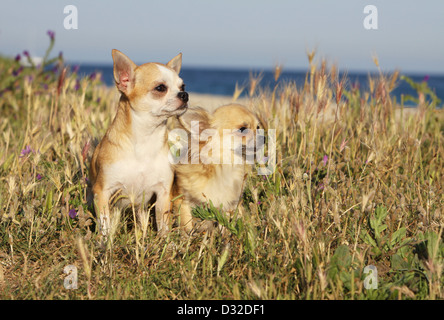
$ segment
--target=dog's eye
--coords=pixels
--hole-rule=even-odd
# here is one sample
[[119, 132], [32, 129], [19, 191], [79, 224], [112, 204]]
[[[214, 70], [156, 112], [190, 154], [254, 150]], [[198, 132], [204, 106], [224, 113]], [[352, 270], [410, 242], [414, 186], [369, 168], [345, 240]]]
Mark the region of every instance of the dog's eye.
[[159, 85], [156, 87], [155, 88], [156, 91], [160, 92], [164, 92], [168, 89], [167, 88], [164, 84], [160, 84], [162, 85]]
[[258, 124], [257, 128], [259, 131], [260, 128]]
[[185, 84], [183, 84], [180, 89], [181, 91], [185, 91]]
[[247, 130], [249, 129], [246, 127], [241, 127], [241, 129], [240, 127], [238, 131], [242, 133]]

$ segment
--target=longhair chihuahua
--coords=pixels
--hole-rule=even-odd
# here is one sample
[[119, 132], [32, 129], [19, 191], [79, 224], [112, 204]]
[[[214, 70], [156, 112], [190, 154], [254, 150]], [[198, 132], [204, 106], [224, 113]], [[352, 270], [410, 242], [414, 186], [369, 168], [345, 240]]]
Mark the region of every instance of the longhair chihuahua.
[[179, 77], [182, 61], [182, 53], [176, 56], [166, 64], [156, 63], [148, 63], [138, 66], [120, 51], [113, 49], [112, 54], [114, 65], [113, 73], [116, 86], [121, 94], [115, 118], [93, 154], [90, 167], [90, 179], [92, 187], [92, 195], [98, 219], [99, 229], [106, 236], [110, 227], [110, 215], [109, 200], [119, 189], [126, 198], [119, 200], [119, 206], [123, 207], [129, 204], [142, 205], [144, 201], [150, 201], [155, 196], [155, 212], [157, 229], [160, 235], [168, 231], [171, 208], [170, 196], [173, 179], [173, 169], [168, 160], [167, 128], [166, 124], [169, 117], [182, 115], [187, 109], [188, 95], [184, 88], [183, 80]]
[[[231, 104], [217, 108], [211, 113], [201, 108], [190, 108], [183, 116], [179, 117], [175, 127], [185, 129], [187, 133], [186, 153], [182, 152], [174, 164], [175, 176], [172, 192], [174, 213], [179, 215], [180, 225], [186, 233], [190, 233], [198, 227], [197, 220], [192, 218], [192, 208], [211, 201], [216, 208], [222, 206], [224, 212], [232, 213], [237, 207], [243, 192], [244, 182], [248, 169], [246, 158], [253, 156], [258, 146], [263, 145], [264, 136], [256, 136], [256, 129], [260, 128], [258, 118], [244, 106], [237, 104]], [[259, 144], [255, 143], [256, 139], [260, 139]], [[209, 228], [207, 224], [204, 228]]]

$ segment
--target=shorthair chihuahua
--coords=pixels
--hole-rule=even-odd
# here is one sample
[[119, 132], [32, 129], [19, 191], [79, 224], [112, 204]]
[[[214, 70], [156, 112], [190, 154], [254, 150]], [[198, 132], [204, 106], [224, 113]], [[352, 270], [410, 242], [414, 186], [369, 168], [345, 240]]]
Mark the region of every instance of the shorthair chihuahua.
[[182, 54], [178, 55], [166, 64], [154, 63], [148, 63], [138, 66], [131, 61], [128, 57], [119, 51], [114, 49], [112, 53], [114, 65], [113, 73], [116, 85], [121, 94], [116, 116], [103, 138], [95, 150], [91, 160], [90, 177], [94, 202], [99, 223], [99, 229], [106, 237], [110, 227], [110, 217], [109, 200], [119, 189], [126, 198], [119, 200], [119, 206], [123, 207], [129, 204], [142, 205], [144, 201], [148, 202], [156, 196], [155, 211], [158, 234], [163, 234], [169, 229], [170, 195], [173, 179], [173, 169], [168, 160], [167, 129], [166, 124], [169, 117], [182, 115], [187, 109], [188, 95], [185, 91], [183, 80], [179, 77], [182, 61]]

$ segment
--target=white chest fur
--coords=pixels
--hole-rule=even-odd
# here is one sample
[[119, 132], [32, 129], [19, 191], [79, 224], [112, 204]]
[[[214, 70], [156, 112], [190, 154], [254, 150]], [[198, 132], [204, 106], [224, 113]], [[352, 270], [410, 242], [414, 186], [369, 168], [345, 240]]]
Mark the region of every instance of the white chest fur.
[[133, 130], [139, 133], [130, 140], [129, 147], [120, 155], [119, 160], [111, 164], [106, 170], [106, 177], [108, 190], [111, 194], [121, 188], [122, 194], [127, 197], [127, 201], [123, 201], [124, 204], [133, 202], [139, 205], [143, 200], [148, 201], [155, 194], [168, 192], [173, 179], [173, 173], [172, 168], [168, 160], [168, 149], [165, 140], [165, 128], [159, 128], [153, 131], [147, 131], [137, 130], [137, 123], [133, 126]]

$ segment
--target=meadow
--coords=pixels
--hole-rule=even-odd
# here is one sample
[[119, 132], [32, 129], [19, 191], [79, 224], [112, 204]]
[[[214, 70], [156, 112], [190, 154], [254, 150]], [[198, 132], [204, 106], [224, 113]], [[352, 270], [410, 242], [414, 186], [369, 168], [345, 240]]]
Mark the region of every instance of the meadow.
[[[41, 66], [33, 65], [26, 52], [13, 59], [0, 57], [0, 299], [292, 299], [301, 300], [324, 299], [443, 299], [444, 153], [444, 116], [441, 103], [425, 83], [411, 83], [418, 96], [405, 97], [416, 101], [416, 110], [404, 108], [403, 101], [396, 101], [390, 94], [402, 76], [401, 72], [383, 73], [375, 57], [375, 67], [380, 74], [371, 78], [368, 92], [351, 84], [346, 77], [339, 77], [337, 68], [326, 61], [316, 59], [314, 51], [308, 53], [308, 69], [303, 87], [279, 82], [280, 66], [275, 69], [275, 87], [261, 87], [260, 75], [253, 75], [247, 87], [235, 89], [233, 100], [246, 91], [245, 105], [259, 113], [265, 129], [276, 129], [276, 170], [269, 176], [257, 175], [254, 167], [246, 181], [244, 194], [237, 213], [229, 219], [217, 208], [209, 206], [196, 209], [194, 214], [203, 219], [219, 221], [229, 232], [208, 232], [185, 238], [176, 227], [165, 237], [158, 237], [151, 220], [143, 218], [135, 207], [124, 213], [114, 209], [112, 235], [104, 246], [95, 227], [96, 218], [86, 202], [89, 160], [95, 142], [102, 137], [114, 117], [118, 98], [117, 89], [103, 86], [98, 75], [80, 78], [75, 69], [64, 65], [62, 55], [51, 57], [54, 35], [50, 35], [51, 43]], [[21, 67], [22, 60], [29, 60], [30, 67]], [[368, 269], [377, 270], [377, 278]]]

